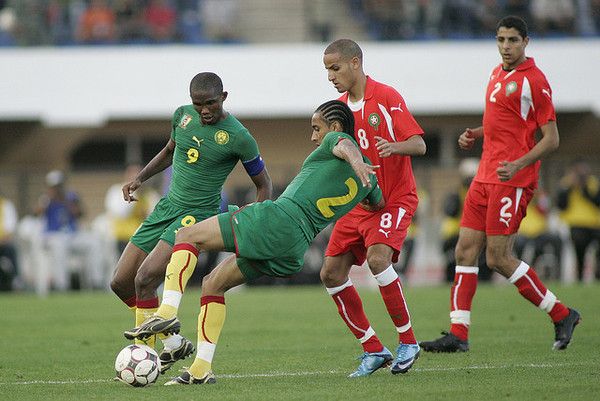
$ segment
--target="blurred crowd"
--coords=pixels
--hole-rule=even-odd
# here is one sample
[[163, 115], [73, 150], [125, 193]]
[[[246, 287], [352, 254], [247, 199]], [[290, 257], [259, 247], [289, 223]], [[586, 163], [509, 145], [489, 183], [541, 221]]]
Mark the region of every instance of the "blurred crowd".
[[[243, 32], [237, 28], [242, 18], [242, 0], [0, 0], [0, 46], [54, 46], [95, 44], [228, 43], [246, 42]], [[580, 36], [592, 36], [600, 34], [600, 0], [328, 0], [302, 0], [304, 11], [298, 15], [289, 15], [306, 24], [312, 32], [308, 36], [325, 42], [331, 39], [336, 21], [331, 16], [339, 11], [340, 4], [351, 10], [349, 17], [354, 25], [360, 25], [370, 38], [378, 40], [467, 39], [486, 37], [492, 32], [499, 17], [510, 14], [519, 15], [527, 21], [534, 35], [553, 37]], [[282, 2], [273, 1], [273, 5], [284, 6]], [[267, 7], [263, 1], [254, 7]]]
[[[90, 219], [78, 194], [70, 189], [64, 172], [57, 170], [50, 171], [46, 176], [46, 189], [29, 215], [20, 217], [12, 200], [0, 195], [0, 292], [18, 289], [33, 290], [42, 296], [52, 290], [87, 289], [106, 289], [117, 260], [129, 239], [168, 188], [169, 178], [168, 171], [163, 177], [163, 182], [144, 186], [136, 192], [137, 202], [128, 203], [123, 200], [122, 186], [140, 171], [140, 165], [131, 165], [125, 170], [122, 182], [115, 183], [108, 189], [104, 201], [104, 212]], [[541, 186], [530, 203], [516, 239], [515, 250], [520, 258], [535, 267], [539, 275], [547, 279], [563, 280], [570, 275], [573, 281], [586, 282], [600, 279], [600, 180], [586, 160], [575, 160], [566, 168], [555, 193], [549, 193]], [[454, 275], [454, 249], [456, 245], [464, 197], [478, 167], [478, 159], [466, 158], [459, 165], [460, 184], [445, 196], [438, 214], [443, 218], [434, 222], [436, 232], [422, 228], [432, 223], [433, 212], [425, 188], [419, 190], [420, 203], [398, 263], [393, 267], [409, 281], [418, 278], [422, 282], [452, 282]], [[256, 284], [296, 284], [317, 283], [330, 230], [327, 229], [317, 237], [305, 256], [305, 268], [291, 280], [264, 278]], [[415, 249], [421, 247], [440, 255], [436, 276], [418, 277], [428, 273], [419, 268]], [[224, 254], [202, 254], [198, 262], [201, 266], [190, 283], [199, 284], [203, 275], [211, 269]], [[246, 187], [223, 195], [222, 208], [229, 203], [243, 205], [254, 199]], [[492, 280], [494, 275], [485, 267], [485, 259], [483, 255], [479, 261], [480, 271], [489, 273], [480, 276], [480, 280]], [[274, 196], [278, 196], [283, 186], [274, 188]]]

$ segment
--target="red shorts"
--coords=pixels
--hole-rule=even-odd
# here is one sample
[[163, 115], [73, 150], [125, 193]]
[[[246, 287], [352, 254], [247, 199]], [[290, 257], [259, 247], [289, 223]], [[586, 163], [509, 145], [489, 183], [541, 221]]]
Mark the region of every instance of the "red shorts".
[[521, 188], [504, 185], [482, 183], [473, 181], [467, 193], [460, 225], [469, 228], [480, 231], [484, 231], [488, 235], [511, 235], [518, 231], [520, 224], [526, 213], [526, 208], [532, 197], [534, 192], [532, 188]]
[[412, 213], [399, 206], [390, 206], [376, 212], [368, 212], [358, 206], [335, 223], [328, 245], [325, 256], [335, 256], [350, 252], [355, 256], [355, 265], [362, 265], [366, 259], [367, 249], [371, 246], [379, 243], [387, 245], [394, 249], [393, 262], [397, 262], [400, 249], [406, 237], [408, 228], [412, 219]]

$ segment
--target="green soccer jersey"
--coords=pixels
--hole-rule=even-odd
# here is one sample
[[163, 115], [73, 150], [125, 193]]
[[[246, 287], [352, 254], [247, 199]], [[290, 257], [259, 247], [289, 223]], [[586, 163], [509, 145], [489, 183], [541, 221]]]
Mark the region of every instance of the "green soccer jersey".
[[376, 204], [383, 198], [375, 175], [371, 176], [371, 188], [363, 187], [359, 179], [348, 162], [335, 156], [332, 151], [341, 139], [350, 139], [354, 145], [358, 146], [352, 137], [344, 133], [330, 132], [324, 138], [320, 146], [309, 155], [304, 162], [300, 171], [276, 202], [280, 206], [293, 218], [298, 222], [310, 241], [328, 225], [341, 217], [352, 209], [358, 203], [366, 197], [371, 204]]
[[258, 145], [247, 129], [231, 114], [223, 120], [213, 125], [203, 125], [200, 120], [200, 116], [190, 104], [178, 108], [173, 115], [171, 138], [176, 144], [172, 162], [173, 170], [172, 179], [167, 198], [176, 205], [183, 207], [187, 207], [213, 209], [218, 212], [221, 196], [221, 192], [224, 182], [239, 160], [243, 162], [255, 159], [259, 154]]

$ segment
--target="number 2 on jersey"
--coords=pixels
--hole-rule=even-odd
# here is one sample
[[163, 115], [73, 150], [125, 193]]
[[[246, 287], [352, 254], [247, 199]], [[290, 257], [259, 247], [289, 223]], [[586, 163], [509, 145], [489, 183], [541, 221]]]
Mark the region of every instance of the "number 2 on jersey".
[[496, 101], [496, 99], [495, 95], [500, 91], [501, 87], [502, 86], [500, 82], [497, 82], [494, 87], [494, 89], [490, 94], [489, 101], [493, 103], [497, 102]]
[[347, 186], [349, 191], [346, 195], [335, 197], [331, 197], [318, 199], [316, 203], [317, 207], [323, 216], [327, 218], [330, 218], [334, 216], [334, 211], [330, 208], [333, 206], [340, 206], [345, 205], [352, 201], [356, 196], [358, 192], [358, 186], [355, 180], [351, 177], [345, 181], [345, 185]]

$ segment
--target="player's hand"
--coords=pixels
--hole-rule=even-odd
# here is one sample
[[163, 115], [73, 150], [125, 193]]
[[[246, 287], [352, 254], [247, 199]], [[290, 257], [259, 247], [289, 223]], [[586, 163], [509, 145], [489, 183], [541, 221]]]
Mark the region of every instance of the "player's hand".
[[468, 128], [458, 137], [458, 142], [460, 149], [464, 150], [468, 150], [472, 148], [475, 142], [475, 136], [472, 129]]
[[516, 163], [507, 161], [499, 162], [499, 166], [496, 171], [499, 180], [503, 182], [508, 181], [513, 178], [515, 174], [519, 171], [519, 167]]
[[353, 169], [360, 180], [363, 187], [367, 187], [371, 188], [370, 175], [375, 174], [375, 170], [379, 168], [379, 165], [371, 165], [361, 161], [352, 165]]
[[379, 156], [383, 158], [391, 156], [394, 152], [394, 143], [387, 140], [381, 137], [377, 136], [375, 136], [376, 141], [376, 147], [379, 152]]
[[125, 184], [122, 188], [123, 196], [125, 201], [130, 202], [139, 200], [134, 196], [135, 189], [136, 190], [141, 186], [141, 182], [139, 180], [135, 180]]

